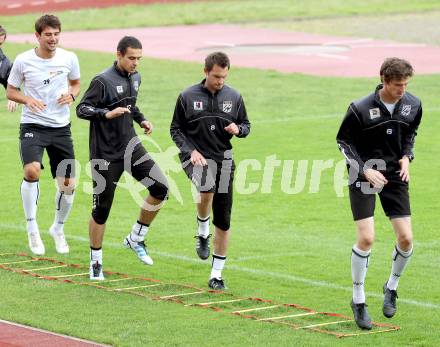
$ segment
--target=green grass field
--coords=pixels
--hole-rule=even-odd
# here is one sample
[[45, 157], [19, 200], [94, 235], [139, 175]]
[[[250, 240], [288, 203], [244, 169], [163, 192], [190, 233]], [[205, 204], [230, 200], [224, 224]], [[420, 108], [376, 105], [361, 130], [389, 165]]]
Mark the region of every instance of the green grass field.
[[[323, 171], [318, 192], [310, 193], [311, 166], [314, 160], [339, 162], [342, 158], [336, 147], [335, 135], [349, 102], [372, 91], [378, 79], [323, 78], [232, 67], [228, 83], [243, 92], [253, 129], [248, 139], [234, 139], [236, 162], [256, 158], [263, 166], [267, 157], [274, 156], [281, 161], [294, 160], [294, 178], [299, 160], [308, 160], [308, 171], [304, 189], [296, 194], [287, 194], [281, 187], [281, 168], [276, 168], [270, 191], [262, 191], [263, 171], [251, 171], [246, 183], [257, 183], [260, 187], [254, 195], [235, 194], [232, 225], [232, 240], [224, 275], [231, 293], [240, 297], [260, 297], [282, 303], [295, 303], [317, 310], [351, 315], [349, 303], [351, 297], [350, 252], [356, 237], [345, 189], [345, 197], [337, 197], [334, 188], [334, 169]], [[438, 139], [440, 108], [438, 104], [438, 75], [414, 77], [408, 89], [422, 99], [425, 111], [416, 144], [416, 158], [411, 167], [411, 190], [415, 244], [414, 256], [400, 283], [397, 316], [388, 322], [381, 314], [382, 286], [389, 274], [394, 237], [389, 223], [378, 205], [376, 219], [376, 242], [373, 249], [366, 285], [370, 314], [375, 321], [402, 326], [401, 331], [342, 339], [302, 330], [296, 331], [288, 327], [248, 320], [226, 314], [92, 288], [36, 279], [0, 270], [0, 318], [119, 346], [198, 346], [212, 344], [227, 346], [353, 346], [436, 346], [440, 344], [438, 329], [440, 316], [438, 227], [435, 218], [440, 208], [439, 192], [440, 146]], [[211, 263], [199, 261], [194, 250], [195, 210], [190, 191], [190, 183], [181, 172], [169, 172], [182, 196], [183, 204], [172, 197], [154, 222], [147, 240], [155, 264], [151, 267], [144, 266], [120, 244], [138, 215], [138, 207], [127, 190], [118, 189], [108, 224], [104, 244], [104, 269], [206, 288]], [[92, 197], [83, 188], [92, 182], [85, 171], [88, 155], [88, 123], [73, 116], [72, 127], [76, 154], [82, 168], [73, 210], [65, 228], [71, 251], [68, 256], [57, 255], [47, 230], [52, 223], [55, 188], [48, 169], [42, 175], [38, 219], [48, 257], [88, 266], [88, 224]], [[169, 127], [176, 98], [181, 89], [202, 79], [202, 65], [144, 58], [140, 67], [143, 83], [138, 101], [140, 108], [156, 126], [152, 137], [164, 152], [174, 145], [169, 136]], [[11, 114], [5, 111], [4, 93], [0, 97], [0, 139], [3, 149], [0, 154], [2, 164], [0, 214], [1, 252], [28, 252], [19, 188], [22, 175], [18, 149], [19, 113]], [[82, 70], [82, 91], [86, 89], [92, 76], [112, 63], [113, 55], [78, 52]], [[318, 16], [345, 10], [344, 14], [373, 12], [369, 6], [350, 11], [350, 2], [330, 1], [326, 12], [322, 14], [311, 5], [304, 10], [303, 16]], [[0, 20], [12, 32], [22, 31], [31, 16]], [[410, 12], [439, 7], [435, 1], [423, 1], [419, 7], [405, 0], [398, 10]], [[11, 57], [31, 46], [6, 44], [5, 52]], [[229, 7], [225, 5], [225, 11], [213, 15], [215, 21], [226, 21]], [[276, 15], [262, 11], [258, 15], [260, 19], [272, 20]], [[184, 23], [181, 18], [171, 17], [163, 24]], [[146, 145], [153, 155], [158, 153], [156, 146], [146, 141]], [[70, 29], [80, 29], [83, 24], [72, 20]], [[184, 5], [189, 13], [192, 5], [196, 11], [202, 4]], [[116, 11], [108, 9], [101, 12], [115, 17]], [[390, 11], [392, 1], [387, 1], [385, 10]], [[379, 9], [379, 1], [374, 1], [371, 6]], [[283, 16], [295, 16], [287, 9]], [[250, 4], [246, 0], [241, 10]], [[263, 2], [255, 2], [264, 9]], [[21, 26], [11, 26], [19, 21]], [[284, 4], [297, 2], [279, 1]]]

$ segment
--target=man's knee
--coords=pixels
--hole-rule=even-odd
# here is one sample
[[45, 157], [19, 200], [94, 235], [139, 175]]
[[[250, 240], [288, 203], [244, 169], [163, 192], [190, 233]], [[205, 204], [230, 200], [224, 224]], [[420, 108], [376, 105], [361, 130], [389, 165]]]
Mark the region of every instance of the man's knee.
[[230, 227], [230, 219], [228, 220], [214, 217], [213, 221], [213, 225], [218, 228], [226, 232], [229, 231]]
[[76, 182], [74, 178], [62, 177], [57, 177], [57, 181], [58, 185], [60, 191], [65, 193], [66, 194], [73, 194], [74, 191], [76, 186]]
[[375, 235], [374, 230], [374, 221], [373, 217], [370, 217], [362, 219], [355, 221], [357, 229], [358, 237], [358, 244], [363, 245], [369, 249], [372, 245], [373, 244]]
[[99, 201], [99, 196], [95, 194], [93, 197], [93, 202], [92, 217], [96, 223], [101, 225], [106, 223], [107, 220], [109, 216], [111, 207], [111, 202], [105, 202]]
[[222, 230], [227, 231], [230, 229], [231, 213], [231, 209], [227, 206], [222, 206], [214, 205], [213, 210], [213, 225]]
[[200, 192], [200, 204], [203, 206], [208, 206], [212, 205], [213, 201], [213, 199], [214, 193], [210, 192]]
[[374, 241], [374, 237], [367, 236], [369, 237], [360, 237], [358, 240], [358, 247], [361, 249], [366, 251], [367, 250], [371, 249]]
[[153, 185], [148, 188], [151, 195], [152, 196], [157, 199], [162, 201], [168, 199], [169, 190], [168, 183], [167, 181], [163, 182], [160, 182], [156, 181]]
[[399, 248], [405, 251], [407, 251], [411, 249], [412, 248], [413, 240], [412, 233], [407, 233], [399, 235], [398, 240]]
[[107, 220], [111, 209], [97, 208], [92, 211], [92, 217], [96, 223], [97, 224], [101, 225], [106, 223]]
[[24, 176], [26, 180], [33, 181], [38, 180], [40, 176], [41, 172], [41, 167], [40, 163], [36, 162], [34, 162], [24, 165]]

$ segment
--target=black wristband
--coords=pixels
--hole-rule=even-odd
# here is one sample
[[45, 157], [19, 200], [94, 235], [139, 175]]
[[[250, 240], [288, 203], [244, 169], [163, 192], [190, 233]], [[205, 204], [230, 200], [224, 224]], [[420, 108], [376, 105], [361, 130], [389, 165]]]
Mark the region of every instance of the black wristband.
[[73, 94], [71, 92], [70, 95], [72, 97], [73, 103], [75, 100], [75, 98]]

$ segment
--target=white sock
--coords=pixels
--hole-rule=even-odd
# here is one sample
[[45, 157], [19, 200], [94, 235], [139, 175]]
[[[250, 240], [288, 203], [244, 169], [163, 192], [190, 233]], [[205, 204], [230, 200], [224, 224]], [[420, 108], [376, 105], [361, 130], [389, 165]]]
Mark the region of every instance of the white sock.
[[70, 194], [67, 194], [63, 192], [57, 191], [55, 195], [55, 208], [56, 208], [54, 221], [52, 225], [51, 230], [53, 230], [57, 233], [62, 233], [63, 231], [64, 224], [68, 216], [73, 204], [74, 197], [74, 193]]
[[368, 267], [368, 263], [371, 250], [366, 251], [360, 250], [355, 244], [352, 249], [351, 264], [352, 273], [353, 289], [353, 302], [356, 304], [365, 303], [365, 295], [364, 284]]
[[391, 272], [387, 284], [388, 289], [393, 290], [397, 290], [397, 288], [400, 277], [409, 261], [413, 251], [413, 247], [408, 251], [403, 251], [396, 245], [393, 251], [392, 255], [392, 259], [393, 259]]
[[90, 248], [90, 261], [94, 263], [97, 262], [100, 264], [102, 264], [102, 248], [96, 249]]
[[144, 240], [146, 235], [147, 234], [149, 229], [149, 225], [137, 221], [133, 226], [131, 231], [130, 236], [131, 241], [139, 242]]
[[226, 259], [226, 256], [221, 256], [213, 254], [212, 259], [212, 268], [211, 272], [210, 279], [215, 278], [221, 279], [222, 277], [222, 271], [224, 267]]
[[39, 195], [39, 182], [37, 181], [30, 182], [25, 180], [23, 180], [21, 184], [21, 193], [24, 212], [27, 223], [27, 232], [38, 232], [38, 225], [36, 221], [36, 217], [37, 207]]
[[203, 218], [199, 216], [197, 216], [198, 230], [198, 235], [203, 237], [206, 238], [209, 236], [210, 217], [209, 214], [207, 217]]

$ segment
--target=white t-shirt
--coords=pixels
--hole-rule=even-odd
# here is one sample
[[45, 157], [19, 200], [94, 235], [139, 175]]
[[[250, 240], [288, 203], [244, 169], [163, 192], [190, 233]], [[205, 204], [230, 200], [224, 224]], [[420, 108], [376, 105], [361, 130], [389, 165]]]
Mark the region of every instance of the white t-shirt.
[[55, 56], [49, 59], [43, 59], [36, 55], [35, 48], [18, 55], [15, 60], [7, 82], [15, 88], [21, 88], [22, 83], [24, 95], [32, 97], [45, 103], [46, 107], [43, 111], [33, 112], [24, 105], [21, 119], [21, 123], [28, 123], [37, 124], [49, 127], [60, 127], [68, 125], [70, 121], [70, 111], [68, 105], [59, 105], [56, 100], [63, 94], [67, 94], [69, 86], [68, 80], [76, 80], [80, 78], [80, 73], [79, 64], [77, 56], [73, 53], [57, 47]]
[[388, 110], [391, 115], [393, 115], [394, 110], [397, 103], [387, 103], [382, 100], [381, 100], [382, 102]]

